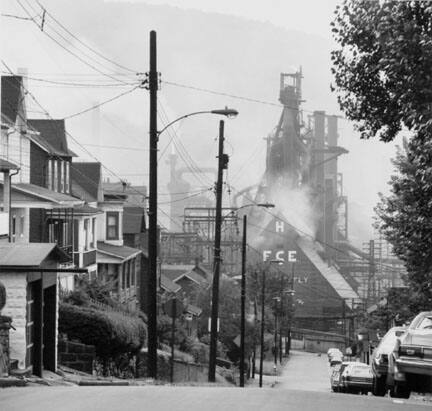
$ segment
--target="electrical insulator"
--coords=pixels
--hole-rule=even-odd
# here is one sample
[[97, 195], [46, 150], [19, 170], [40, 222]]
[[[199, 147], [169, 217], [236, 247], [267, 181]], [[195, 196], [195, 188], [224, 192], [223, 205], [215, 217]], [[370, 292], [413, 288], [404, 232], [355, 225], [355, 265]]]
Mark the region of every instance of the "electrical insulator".
[[224, 169], [228, 169], [229, 157], [227, 154], [223, 154], [222, 161], [222, 168]]

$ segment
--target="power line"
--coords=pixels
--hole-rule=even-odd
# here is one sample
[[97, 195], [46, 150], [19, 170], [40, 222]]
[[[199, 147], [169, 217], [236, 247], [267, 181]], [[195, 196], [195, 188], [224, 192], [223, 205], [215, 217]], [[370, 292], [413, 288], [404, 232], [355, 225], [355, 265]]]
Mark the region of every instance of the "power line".
[[[61, 85], [75, 87], [98, 87], [102, 88], [107, 87], [126, 87], [129, 85], [134, 85], [139, 83], [126, 83], [122, 82], [112, 83], [89, 83], [65, 81], [60, 81], [44, 79], [21, 74], [22, 77], [32, 81], [47, 83], [57, 85]], [[5, 71], [0, 72], [4, 74], [10, 74]]]
[[93, 110], [107, 104], [108, 103], [116, 100], [126, 95], [131, 93], [141, 86], [138, 85], [111, 98], [88, 108], [73, 114], [63, 117], [64, 120], [73, 118]]
[[[77, 54], [66, 47], [62, 44], [55, 38], [46, 31], [42, 31], [42, 32], [64, 50], [76, 58], [84, 64], [101, 74], [118, 82], [122, 82], [126, 84], [127, 83], [109, 74], [104, 72], [98, 68], [81, 57]], [[39, 25], [31, 15], [27, 9], [23, 5], [20, 0], [16, 0], [21, 7], [27, 14], [31, 19], [38, 28]], [[92, 58], [86, 55], [87, 57]], [[60, 37], [64, 37], [60, 35]]]
[[137, 73], [138, 71], [129, 68], [105, 56], [84, 42], [70, 31], [49, 12], [46, 9], [41, 3], [37, 0], [37, 2], [42, 9], [45, 10], [47, 15], [65, 31], [72, 37], [84, 46], [95, 54], [114, 65], [127, 71], [133, 73]]

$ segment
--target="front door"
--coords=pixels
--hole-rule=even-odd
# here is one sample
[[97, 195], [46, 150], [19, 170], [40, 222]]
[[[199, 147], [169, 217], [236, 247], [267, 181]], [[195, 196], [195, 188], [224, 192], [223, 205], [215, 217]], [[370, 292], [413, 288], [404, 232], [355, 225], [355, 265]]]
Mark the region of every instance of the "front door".
[[43, 295], [42, 280], [40, 279], [27, 284], [27, 314], [26, 337], [26, 367], [33, 367], [33, 374], [43, 377], [42, 376], [42, 365], [43, 335]]

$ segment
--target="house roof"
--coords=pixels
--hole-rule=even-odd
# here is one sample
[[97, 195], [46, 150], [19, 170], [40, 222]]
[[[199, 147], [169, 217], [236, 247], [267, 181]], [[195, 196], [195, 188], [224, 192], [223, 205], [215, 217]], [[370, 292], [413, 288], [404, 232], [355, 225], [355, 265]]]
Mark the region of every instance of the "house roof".
[[[32, 202], [35, 208], [44, 208], [48, 209], [63, 208], [71, 208], [77, 205], [83, 204], [83, 201], [65, 194], [55, 192], [33, 184], [21, 183], [12, 184], [11, 191], [11, 199], [13, 207], [17, 207], [32, 208]], [[3, 182], [0, 182], [0, 203], [2, 202], [3, 196]]]
[[141, 207], [133, 207], [125, 206], [123, 210], [123, 234], [135, 234], [144, 232], [145, 228], [145, 209]]
[[29, 137], [32, 139], [48, 152], [55, 155], [67, 157], [77, 156], [73, 152], [68, 149], [65, 127], [65, 123], [64, 119], [59, 120], [47, 119], [29, 119], [28, 122], [29, 126], [38, 131], [41, 135], [33, 134]]
[[160, 284], [161, 288], [168, 292], [172, 292], [174, 293], [178, 292], [181, 288], [181, 286], [175, 283], [169, 279], [166, 275], [162, 274], [161, 273], [160, 280]]
[[104, 254], [117, 258], [124, 261], [137, 255], [142, 252], [141, 250], [125, 246], [118, 246], [110, 244], [101, 241], [97, 241], [97, 251]]
[[205, 278], [194, 270], [191, 270], [191, 271], [184, 273], [177, 279], [175, 280], [177, 281], [184, 277], [187, 277], [194, 282], [201, 286], [205, 286], [209, 285], [209, 283], [206, 278]]
[[20, 266], [29, 267], [40, 267], [43, 262], [49, 257], [55, 259], [60, 263], [69, 261], [70, 259], [55, 243], [37, 243], [15, 244], [8, 243], [6, 244], [0, 244], [0, 266], [7, 267], [16, 267]]
[[161, 269], [161, 271], [166, 277], [172, 281], [174, 281], [185, 273], [190, 271], [195, 267], [192, 265], [166, 265], [162, 264]]
[[161, 272], [171, 280], [171, 281], [176, 282], [185, 277], [189, 278], [192, 281], [198, 284], [198, 285], [206, 287], [210, 284], [210, 278], [207, 278], [200, 273], [196, 266], [192, 265], [161, 265]]
[[[76, 195], [80, 194], [84, 194], [87, 201], [98, 201], [99, 199], [98, 193], [101, 188], [101, 164], [97, 162], [73, 162], [70, 169], [72, 184], [72, 189]], [[86, 193], [79, 193], [74, 191], [82, 191], [74, 187], [74, 183], [78, 184], [79, 186]]]
[[88, 204], [85, 204], [81, 206], [74, 207], [74, 215], [79, 215], [77, 216], [86, 215], [90, 215], [101, 214], [104, 212], [103, 211], [97, 208], [89, 206]]
[[198, 307], [191, 304], [188, 304], [185, 310], [186, 312], [198, 317], [199, 316], [201, 315], [202, 311], [202, 309]]
[[12, 170], [19, 170], [20, 168], [20, 167], [13, 163], [9, 161], [2, 158], [0, 158], [0, 172], [2, 172]]
[[22, 76], [1, 76], [1, 113], [8, 117], [12, 121], [12, 125], [15, 124], [18, 113], [21, 96]]
[[16, 183], [18, 184], [13, 184], [12, 188], [47, 200], [51, 201], [60, 205], [64, 205], [72, 207], [75, 205], [79, 205], [83, 204], [83, 201], [79, 199], [63, 193], [56, 192], [40, 186], [34, 184], [26, 183]]

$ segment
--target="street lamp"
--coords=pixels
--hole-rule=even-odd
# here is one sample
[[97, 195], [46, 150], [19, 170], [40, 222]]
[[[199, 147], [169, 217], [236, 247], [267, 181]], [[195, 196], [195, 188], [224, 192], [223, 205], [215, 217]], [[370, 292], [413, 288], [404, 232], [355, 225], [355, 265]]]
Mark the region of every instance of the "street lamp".
[[[264, 343], [265, 311], [265, 283], [266, 271], [265, 267], [262, 271], [262, 277], [261, 300], [261, 321], [260, 344], [260, 366], [259, 385], [260, 389], [262, 387], [263, 373], [264, 348]], [[271, 264], [276, 264], [280, 265], [284, 262], [277, 260], [269, 260], [267, 270]]]
[[157, 94], [159, 83], [159, 74], [157, 70], [157, 58], [156, 31], [150, 31], [150, 53], [148, 79], [148, 86], [150, 98], [149, 136], [150, 140], [149, 149], [149, 213], [148, 250], [148, 258], [149, 262], [148, 269], [147, 296], [145, 292], [145, 287], [140, 287], [141, 290], [140, 295], [141, 309], [145, 308], [144, 301], [147, 300], [148, 331], [148, 356], [147, 360], [148, 368], [148, 376], [152, 378], [157, 378], [157, 246], [158, 242], [157, 233], [157, 166], [158, 140], [160, 136], [168, 127], [184, 118], [200, 114], [208, 114], [223, 115], [228, 117], [232, 117], [238, 114], [237, 110], [227, 108], [207, 111], [194, 112], [182, 116], [169, 123], [165, 127], [158, 131], [157, 124]]

